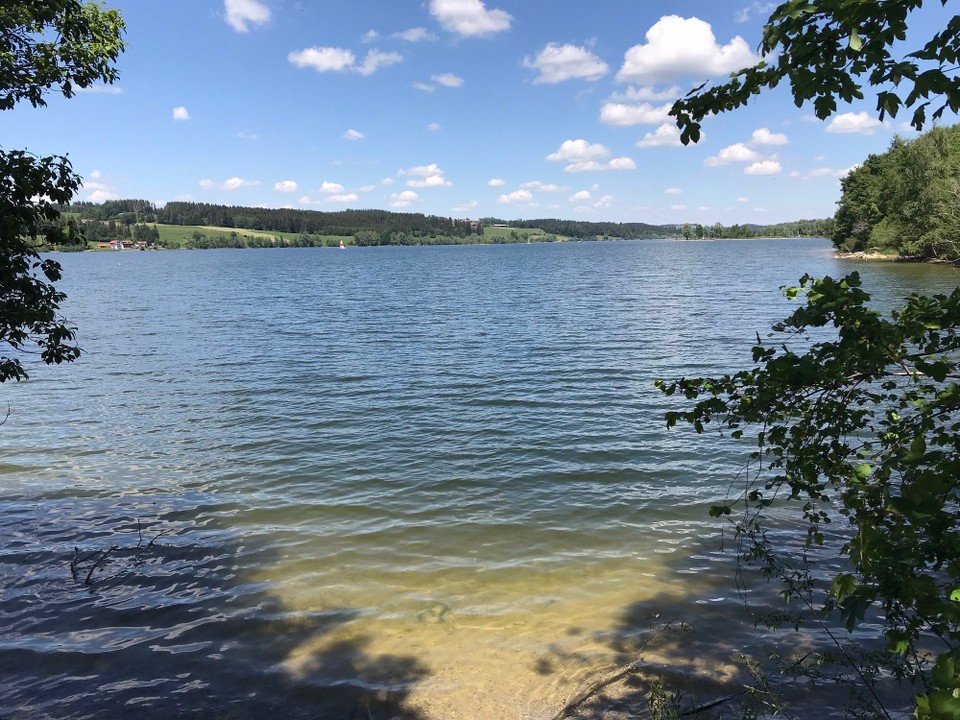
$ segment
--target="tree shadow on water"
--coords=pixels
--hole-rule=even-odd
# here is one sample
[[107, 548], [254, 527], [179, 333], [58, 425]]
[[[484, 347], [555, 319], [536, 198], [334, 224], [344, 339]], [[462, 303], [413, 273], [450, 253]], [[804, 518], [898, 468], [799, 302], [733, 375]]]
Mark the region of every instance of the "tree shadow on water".
[[[276, 550], [252, 548], [232, 532], [207, 521], [202, 528], [183, 523], [181, 512], [171, 511], [146, 524], [112, 501], [81, 504], [98, 506], [81, 521], [67, 525], [53, 512], [54, 521], [36, 526], [36, 505], [29, 511], [0, 500], [6, 526], [20, 526], [13, 540], [0, 547], [0, 720], [138, 717], [148, 720], [173, 717], [222, 719], [425, 720], [409, 703], [410, 690], [428, 674], [424, 665], [413, 655], [384, 655], [373, 652], [375, 638], [363, 634], [363, 611], [349, 608], [297, 612], [283, 606], [271, 585], [259, 581], [250, 573], [278, 561]], [[17, 524], [16, 512], [23, 512], [24, 525]]]

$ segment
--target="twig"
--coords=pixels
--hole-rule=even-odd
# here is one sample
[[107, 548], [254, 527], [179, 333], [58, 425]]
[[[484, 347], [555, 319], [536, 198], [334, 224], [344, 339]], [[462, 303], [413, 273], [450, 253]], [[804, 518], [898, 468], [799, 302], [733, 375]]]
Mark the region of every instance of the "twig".
[[629, 675], [639, 673], [645, 664], [641, 659], [624, 666], [590, 685], [571, 699], [551, 720], [563, 720], [568, 717], [581, 705], [600, 690]]

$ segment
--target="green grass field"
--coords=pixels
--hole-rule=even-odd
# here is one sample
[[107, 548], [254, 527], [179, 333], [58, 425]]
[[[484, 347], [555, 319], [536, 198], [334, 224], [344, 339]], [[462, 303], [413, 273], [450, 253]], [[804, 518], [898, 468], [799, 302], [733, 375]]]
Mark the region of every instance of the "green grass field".
[[[276, 244], [277, 239], [294, 241], [300, 236], [296, 233], [273, 231], [263, 231], [244, 229], [207, 226], [188, 226], [157, 224], [156, 226], [159, 232], [161, 243], [168, 247], [183, 247], [186, 242], [190, 240], [195, 232], [199, 232], [209, 238], [230, 238], [234, 232], [246, 246], [251, 239], [266, 239]], [[346, 236], [321, 236], [326, 244], [336, 246], [342, 239], [346, 245], [352, 243], [352, 237]]]

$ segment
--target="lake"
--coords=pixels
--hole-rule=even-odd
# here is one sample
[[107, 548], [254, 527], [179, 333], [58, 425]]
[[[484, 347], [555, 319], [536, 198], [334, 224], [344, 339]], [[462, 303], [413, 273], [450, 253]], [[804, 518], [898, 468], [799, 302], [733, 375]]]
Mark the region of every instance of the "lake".
[[730, 485], [747, 451], [717, 437], [664, 428], [667, 401], [652, 385], [659, 378], [720, 373], [749, 365], [751, 344], [794, 307], [778, 290], [806, 273], [840, 275], [856, 269], [880, 306], [895, 304], [912, 291], [948, 291], [958, 283], [952, 268], [838, 261], [825, 240], [699, 242], [653, 241], [442, 247], [136, 252], [62, 254], [67, 317], [77, 325], [84, 355], [70, 367], [28, 365], [31, 380], [2, 387], [9, 416], [0, 433], [0, 717], [258, 717], [552, 718], [578, 690], [640, 655], [682, 678], [706, 675], [719, 687], [737, 676], [739, 653], [766, 653], [733, 586], [734, 558], [720, 551], [719, 528], [706, 512]]

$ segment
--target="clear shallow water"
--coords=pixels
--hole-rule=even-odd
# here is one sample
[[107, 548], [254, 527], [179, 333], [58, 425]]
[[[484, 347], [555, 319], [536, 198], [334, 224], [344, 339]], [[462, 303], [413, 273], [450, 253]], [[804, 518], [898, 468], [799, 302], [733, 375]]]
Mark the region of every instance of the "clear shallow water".
[[857, 268], [881, 305], [895, 302], [913, 290], [949, 290], [957, 275], [945, 268], [845, 263], [832, 259], [827, 241], [663, 242], [472, 247], [65, 254], [67, 315], [79, 326], [84, 355], [74, 366], [32, 369], [30, 382], [2, 388], [11, 412], [0, 438], [0, 716], [77, 718], [113, 715], [259, 717], [281, 711], [291, 717], [550, 718], [577, 689], [635, 654], [645, 633], [667, 614], [696, 618], [700, 640], [664, 656], [678, 667], [727, 673], [726, 660], [751, 646], [730, 627], [748, 624], [730, 583], [731, 558], [723, 554], [706, 508], [725, 492], [740, 462], [727, 444], [663, 428], [666, 401], [652, 386], [656, 378], [722, 372], [748, 364], [753, 338], [791, 310], [777, 289], [806, 273], [838, 275]]

